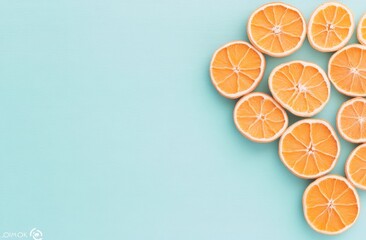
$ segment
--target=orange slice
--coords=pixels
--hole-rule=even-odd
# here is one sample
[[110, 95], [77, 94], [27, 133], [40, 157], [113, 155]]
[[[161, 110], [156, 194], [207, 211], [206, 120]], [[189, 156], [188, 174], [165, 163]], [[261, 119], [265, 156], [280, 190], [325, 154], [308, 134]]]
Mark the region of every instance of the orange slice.
[[359, 197], [354, 187], [350, 184], [348, 180], [343, 177], [336, 175], [327, 175], [312, 182], [306, 189], [303, 196], [303, 207], [305, 219], [312, 228], [316, 231], [325, 234], [333, 235], [341, 233], [350, 228], [354, 224], [358, 217], [360, 209]]
[[366, 142], [366, 99], [360, 97], [354, 98], [349, 100], [342, 104], [337, 114], [337, 127], [340, 134], [344, 139], [350, 142], [355, 143], [361, 143]]
[[343, 94], [350, 96], [366, 96], [366, 46], [358, 44], [353, 44], [346, 47], [333, 54], [329, 61], [328, 68], [328, 75], [330, 80], [333, 84], [337, 90]]
[[366, 45], [366, 13], [365, 16], [364, 14], [359, 22], [357, 29], [357, 36], [358, 40], [361, 44]]
[[334, 2], [329, 2], [321, 5], [315, 10], [310, 19], [308, 26], [308, 39], [312, 47], [317, 50], [323, 52], [331, 52], [336, 51], [346, 45], [350, 39], [352, 35], [354, 28], [354, 24], [353, 17], [351, 11], [347, 7], [342, 4]]
[[255, 93], [251, 93], [241, 98], [237, 103], [234, 110], [233, 116], [235, 124], [240, 133], [249, 139], [256, 142], [271, 142], [280, 137], [285, 130], [288, 124], [288, 118], [284, 109], [272, 98], [266, 94], [257, 92]]
[[261, 80], [265, 69], [265, 57], [248, 43], [243, 41], [237, 41], [226, 44], [215, 52], [212, 58], [210, 69], [211, 79], [213, 84], [220, 94], [228, 98], [234, 99], [242, 96], [254, 90]]
[[345, 167], [345, 172], [347, 177], [352, 184], [361, 189], [366, 190], [366, 144], [362, 144], [355, 148], [351, 153], [347, 160]]
[[305, 20], [299, 10], [286, 4], [277, 2], [278, 3], [271, 3], [264, 5], [256, 10], [250, 17], [248, 22], [247, 31], [250, 42], [259, 50], [264, 53], [274, 57], [283, 57], [291, 54], [301, 47], [306, 35], [306, 25]]
[[308, 117], [312, 116], [320, 112], [324, 107], [328, 101], [330, 96], [330, 84], [326, 74], [320, 67], [312, 63], [301, 61], [292, 61], [278, 66], [273, 70], [269, 77], [269, 88], [274, 98], [285, 108], [297, 116]]
[[279, 144], [279, 155], [281, 160], [284, 164], [292, 173], [301, 178], [311, 179], [319, 177], [328, 173], [333, 169], [340, 154], [340, 146], [339, 141], [335, 132], [330, 124], [323, 120], [311, 119], [305, 119], [297, 122], [290, 126], [281, 137]]

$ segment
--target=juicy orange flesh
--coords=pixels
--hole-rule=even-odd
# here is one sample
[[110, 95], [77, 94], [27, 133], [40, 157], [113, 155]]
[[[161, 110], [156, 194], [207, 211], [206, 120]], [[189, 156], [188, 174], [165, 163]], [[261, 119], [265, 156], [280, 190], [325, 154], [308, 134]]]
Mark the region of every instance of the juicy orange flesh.
[[338, 148], [337, 141], [332, 133], [328, 128], [328, 127], [321, 123], [302, 123], [297, 126], [288, 134], [283, 138], [281, 152], [284, 159], [283, 159], [292, 170], [299, 174], [308, 176], [315, 175], [328, 170], [336, 159]]
[[285, 123], [285, 118], [283, 112], [275, 105], [273, 100], [265, 98], [261, 96], [253, 96], [246, 101], [241, 104], [237, 110], [236, 119], [239, 126], [243, 131], [247, 133], [251, 136], [257, 139], [265, 139], [274, 137], [283, 127]]
[[342, 112], [340, 112], [340, 130], [347, 136], [352, 139], [362, 139], [366, 138], [366, 102], [362, 101], [356, 101], [351, 104], [345, 106]]
[[253, 39], [258, 45], [267, 50], [274, 53], [282, 53], [289, 50], [295, 48], [301, 39], [302, 34], [304, 29], [301, 15], [297, 12], [284, 6], [280, 5], [275, 5], [273, 6], [269, 6], [258, 12], [253, 16], [252, 21], [250, 25], [252, 37]]
[[284, 103], [289, 106], [294, 110], [298, 112], [310, 113], [322, 106], [327, 99], [329, 94], [328, 91], [328, 87], [322, 75], [315, 67], [309, 66], [305, 66], [299, 63], [295, 63], [286, 65], [277, 71], [273, 76], [272, 83], [272, 87], [278, 98]]
[[313, 23], [311, 29], [311, 36], [315, 44], [323, 48], [331, 48], [336, 46], [342, 43], [347, 37], [350, 31], [351, 23], [351, 16], [343, 7], [331, 5], [321, 10], [314, 16]]
[[361, 33], [362, 39], [366, 40], [366, 17], [365, 17], [360, 21], [362, 21], [361, 24]]
[[225, 92], [230, 94], [234, 94], [249, 89], [254, 84], [261, 73], [261, 67], [262, 61], [258, 53], [250, 47], [244, 44], [233, 44], [229, 46], [220, 50], [216, 55], [212, 63], [211, 67], [214, 81], [219, 88]]
[[339, 88], [348, 93], [359, 94], [366, 94], [366, 50], [356, 47], [353, 47], [340, 51], [333, 59], [330, 63], [330, 78], [335, 85]]
[[359, 184], [363, 186], [366, 186], [366, 145], [361, 146], [363, 147], [358, 148], [352, 158], [350, 159], [348, 171], [349, 177], [351, 177], [354, 182]]
[[306, 203], [305, 213], [309, 221], [316, 229], [329, 232], [336, 232], [341, 230], [354, 222], [358, 214], [359, 208], [355, 194], [349, 186], [344, 182], [346, 181], [333, 178], [327, 178], [317, 184], [312, 186], [305, 198], [305, 205]]

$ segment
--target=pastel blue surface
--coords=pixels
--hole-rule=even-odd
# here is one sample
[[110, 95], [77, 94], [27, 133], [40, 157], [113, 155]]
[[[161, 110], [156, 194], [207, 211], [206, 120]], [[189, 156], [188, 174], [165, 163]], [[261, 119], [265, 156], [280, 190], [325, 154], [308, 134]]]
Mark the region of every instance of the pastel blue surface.
[[[268, 144], [251, 143], [234, 128], [232, 112], [235, 102], [219, 95], [210, 82], [208, 71], [212, 53], [224, 43], [234, 40], [247, 40], [246, 25], [249, 14], [267, 1], [221, 0], [154, 0], [127, 1], [113, 0], [5, 0], [0, 2], [0, 163], [0, 232], [23, 231], [36, 227], [44, 232], [44, 240], [86, 239], [167, 240], [261, 239], [296, 240], [323, 239], [364, 239], [366, 219], [366, 193], [359, 191], [362, 207], [358, 221], [350, 230], [339, 236], [327, 237], [314, 232], [305, 222], [302, 211], [302, 193], [310, 181], [302, 180], [291, 174], [280, 161], [277, 154], [278, 141]], [[268, 92], [267, 77], [275, 66], [286, 61], [298, 59], [315, 62], [325, 69], [330, 55], [314, 51], [306, 41], [301, 49], [289, 57], [278, 59], [267, 57], [265, 77], [256, 91]], [[341, 103], [347, 99], [332, 88], [331, 99], [325, 109], [315, 117], [327, 119], [335, 126], [335, 115]], [[287, 1], [301, 10], [307, 19], [321, 1], [298, 1]], [[333, 173], [343, 174], [344, 162], [354, 145], [341, 140], [341, 156]], [[348, 0], [347, 4], [353, 11], [356, 22], [366, 10], [364, 1]], [[297, 119], [290, 114], [291, 123]], [[354, 35], [351, 42], [357, 42]]]

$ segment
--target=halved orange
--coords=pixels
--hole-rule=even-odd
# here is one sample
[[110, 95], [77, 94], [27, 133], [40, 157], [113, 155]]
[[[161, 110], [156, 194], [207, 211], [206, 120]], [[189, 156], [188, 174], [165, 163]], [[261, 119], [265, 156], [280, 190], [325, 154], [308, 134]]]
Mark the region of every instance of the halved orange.
[[346, 45], [350, 39], [352, 35], [354, 29], [354, 25], [353, 16], [351, 12], [347, 7], [340, 3], [336, 2], [329, 2], [321, 5], [315, 10], [310, 19], [308, 26], [308, 39], [312, 47], [317, 50], [323, 52], [331, 52], [336, 51]]
[[337, 127], [340, 134], [344, 139], [350, 142], [355, 143], [361, 143], [366, 142], [366, 99], [359, 97], [348, 100], [343, 103], [340, 108], [337, 114]]
[[284, 109], [272, 98], [266, 94], [257, 92], [251, 93], [241, 98], [237, 103], [234, 110], [233, 116], [235, 124], [240, 133], [249, 139], [256, 142], [271, 142], [280, 137], [285, 130], [288, 124], [288, 118]]
[[347, 177], [352, 184], [361, 189], [366, 190], [366, 144], [361, 144], [353, 150], [347, 160], [345, 167], [345, 172]]
[[343, 94], [350, 96], [366, 96], [366, 46], [358, 44], [354, 44], [345, 47], [334, 54], [332, 56], [329, 61], [328, 68], [328, 75], [330, 80], [333, 84], [337, 90]]
[[269, 82], [268, 82], [270, 90], [274, 98], [286, 109], [298, 116], [307, 117], [313, 116], [321, 111], [329, 100], [330, 94], [330, 84], [326, 74], [320, 67], [312, 63], [301, 61], [293, 61], [291, 62], [285, 63], [278, 66], [273, 70], [269, 77]]
[[325, 234], [333, 235], [341, 233], [350, 228], [354, 224], [358, 217], [360, 210], [360, 203], [358, 194], [355, 189], [346, 178], [336, 175], [327, 175], [316, 180], [307, 187], [303, 195], [303, 207], [305, 219], [311, 227], [316, 231]]
[[254, 90], [261, 80], [263, 76], [265, 68], [265, 59], [263, 55], [248, 43], [243, 41], [235, 41], [227, 44], [218, 49], [213, 55], [210, 68], [211, 81], [220, 94], [228, 98], [234, 99], [242, 96]]
[[335, 132], [330, 124], [323, 120], [315, 119], [305, 119], [297, 122], [290, 126], [283, 134], [279, 142], [279, 155], [282, 162], [292, 173], [301, 178], [310, 179], [317, 178], [328, 173], [333, 169], [340, 154], [340, 146], [339, 141]]
[[361, 44], [366, 45], [366, 14], [364, 15], [363, 15], [359, 22], [357, 29], [357, 36], [358, 40]]
[[305, 20], [299, 10], [289, 5], [278, 2], [266, 4], [256, 10], [250, 17], [248, 22], [247, 31], [250, 42], [260, 51], [274, 57], [283, 57], [291, 54], [301, 47], [306, 35], [306, 25]]

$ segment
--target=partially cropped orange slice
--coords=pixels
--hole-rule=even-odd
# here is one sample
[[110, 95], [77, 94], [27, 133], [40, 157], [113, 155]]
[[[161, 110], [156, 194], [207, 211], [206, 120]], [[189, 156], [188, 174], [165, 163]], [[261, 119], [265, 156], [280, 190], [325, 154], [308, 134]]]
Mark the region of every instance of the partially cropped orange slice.
[[297, 116], [308, 117], [312, 116], [320, 112], [324, 107], [328, 101], [330, 96], [330, 84], [326, 74], [320, 67], [312, 63], [301, 61], [292, 61], [278, 66], [273, 70], [269, 77], [269, 82], [268, 82], [270, 90], [274, 98], [285, 108]]
[[350, 181], [352, 183], [357, 187], [361, 189], [366, 190], [366, 144], [362, 144], [357, 147], [353, 150], [348, 158], [345, 166], [345, 170], [347, 177]]
[[340, 153], [340, 144], [335, 132], [330, 124], [323, 120], [311, 119], [305, 119], [297, 122], [292, 125], [285, 131], [280, 140], [279, 145], [279, 155], [281, 160], [288, 169], [294, 174], [299, 177], [309, 179], [317, 178], [330, 172], [335, 165]]
[[359, 197], [354, 187], [350, 184], [348, 180], [343, 177], [336, 175], [327, 175], [312, 182], [306, 189], [303, 196], [303, 205], [304, 215], [307, 222], [315, 231], [325, 234], [333, 235], [341, 233], [350, 228], [354, 224], [358, 217], [360, 210], [360, 206]]
[[366, 45], [366, 14], [364, 15], [363, 15], [359, 22], [357, 29], [357, 36], [358, 40], [361, 44]]
[[358, 44], [353, 44], [346, 47], [333, 54], [329, 61], [328, 70], [328, 75], [330, 80], [333, 84], [337, 90], [343, 94], [350, 96], [366, 96], [366, 46]]
[[243, 41], [237, 41], [226, 44], [215, 52], [212, 58], [210, 69], [211, 79], [213, 84], [220, 94], [228, 98], [234, 99], [242, 96], [254, 90], [261, 80], [265, 69], [265, 59], [263, 55], [248, 43]]
[[354, 24], [353, 17], [351, 11], [347, 7], [340, 3], [334, 2], [329, 2], [323, 4], [316, 9], [312, 15], [309, 22], [308, 27], [308, 39], [312, 47], [317, 50], [323, 52], [331, 52], [336, 51], [346, 45], [350, 39], [352, 35], [354, 28]]
[[280, 137], [285, 130], [288, 124], [288, 118], [284, 109], [269, 96], [263, 93], [254, 92], [256, 93], [251, 93], [241, 98], [236, 104], [233, 115], [235, 124], [240, 133], [252, 141], [261, 142], [271, 142]]
[[276, 3], [270, 3], [263, 6], [256, 10], [250, 17], [248, 22], [247, 31], [250, 42], [259, 50], [264, 53], [274, 57], [283, 57], [291, 54], [301, 47], [306, 35], [306, 24], [304, 18], [298, 9], [283, 3], [278, 2]]
[[337, 114], [337, 127], [340, 134], [344, 139], [350, 142], [357, 143], [361, 143], [366, 142], [366, 99], [359, 97], [348, 100], [342, 104]]

